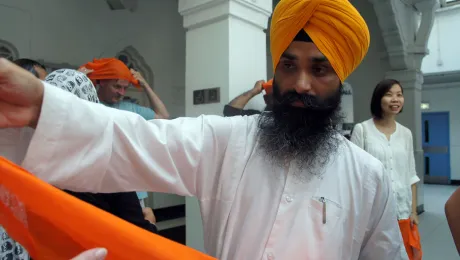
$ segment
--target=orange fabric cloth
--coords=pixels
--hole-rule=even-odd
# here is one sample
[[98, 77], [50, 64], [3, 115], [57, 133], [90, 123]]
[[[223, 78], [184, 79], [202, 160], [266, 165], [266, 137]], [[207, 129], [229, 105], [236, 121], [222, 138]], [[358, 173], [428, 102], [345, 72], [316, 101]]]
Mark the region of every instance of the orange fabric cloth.
[[411, 223], [410, 219], [402, 219], [404, 220], [399, 220], [399, 225], [401, 232], [405, 248], [407, 253], [410, 260], [421, 260], [422, 258], [422, 251], [421, 246], [420, 237], [417, 225], [411, 225]]
[[34, 260], [68, 260], [85, 250], [97, 247], [107, 248], [108, 252], [107, 260], [135, 259], [178, 260], [186, 259], [197, 260], [207, 260], [216, 259], [202, 253], [151, 233], [84, 202], [42, 181], [18, 166], [0, 156], [0, 224], [4, 226], [9, 235], [25, 247]]
[[130, 70], [123, 62], [115, 58], [102, 58], [100, 59], [94, 59], [93, 62], [89, 62], [81, 66], [80, 68], [85, 67], [94, 71], [87, 75], [93, 82], [97, 80], [110, 79], [115, 79], [119, 80], [120, 79], [128, 81], [137, 87], [139, 87], [139, 80], [135, 79]]
[[370, 37], [369, 30], [366, 23], [359, 13], [348, 0], [282, 0], [277, 4], [272, 17], [270, 31], [270, 44], [273, 66], [275, 72], [281, 56], [301, 29], [304, 29], [318, 48], [328, 59], [338, 76], [342, 82], [354, 71], [361, 62], [367, 53], [370, 43]]
[[273, 91], [273, 79], [270, 79], [270, 80], [262, 84], [263, 89], [265, 90], [267, 95], [271, 95]]

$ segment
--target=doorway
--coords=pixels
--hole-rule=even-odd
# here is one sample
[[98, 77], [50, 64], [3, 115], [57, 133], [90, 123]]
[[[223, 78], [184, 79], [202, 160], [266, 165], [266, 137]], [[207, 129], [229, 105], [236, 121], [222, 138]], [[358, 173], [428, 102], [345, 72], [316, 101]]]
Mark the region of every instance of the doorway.
[[431, 184], [450, 184], [451, 179], [450, 150], [449, 112], [426, 112], [422, 114], [422, 144], [424, 152], [424, 165], [425, 173], [424, 182]]

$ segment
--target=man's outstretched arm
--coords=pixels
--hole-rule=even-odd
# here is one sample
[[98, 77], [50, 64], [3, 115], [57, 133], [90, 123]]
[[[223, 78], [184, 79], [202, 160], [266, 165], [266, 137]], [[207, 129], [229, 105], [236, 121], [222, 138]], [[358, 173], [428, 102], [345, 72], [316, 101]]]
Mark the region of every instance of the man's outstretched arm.
[[[38, 124], [22, 166], [44, 180], [62, 189], [93, 192], [115, 192], [139, 190], [165, 192], [200, 197], [207, 196], [212, 188], [210, 186], [218, 176], [229, 138], [232, 134], [245, 135], [244, 118], [225, 118], [214, 116], [204, 116], [197, 118], [182, 118], [174, 120], [158, 120], [146, 121], [140, 116], [133, 113], [117, 110], [82, 100], [69, 93], [44, 83], [44, 97]], [[240, 132], [233, 132], [237, 125]]]

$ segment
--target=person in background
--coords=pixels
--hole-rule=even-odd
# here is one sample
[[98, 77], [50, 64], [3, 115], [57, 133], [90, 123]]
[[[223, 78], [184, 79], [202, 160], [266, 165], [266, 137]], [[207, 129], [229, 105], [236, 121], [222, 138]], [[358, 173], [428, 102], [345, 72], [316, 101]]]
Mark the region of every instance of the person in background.
[[36, 61], [31, 59], [22, 58], [14, 61], [15, 64], [30, 72], [38, 78], [42, 80], [44, 80], [48, 73], [47, 72], [46, 67], [42, 64]]
[[384, 164], [386, 173], [391, 178], [393, 190], [393, 194], [396, 199], [398, 218], [401, 232], [406, 250], [410, 259], [421, 259], [422, 254], [420, 240], [417, 227], [419, 223], [417, 212], [417, 196], [416, 185], [420, 180], [416, 174], [412, 134], [410, 130], [397, 122], [396, 119], [397, 115], [402, 112], [404, 104], [403, 88], [397, 80], [391, 79], [385, 79], [378, 83], [374, 90], [371, 101], [370, 107], [372, 118], [356, 125], [352, 131], [351, 141], [378, 159]]
[[[95, 59], [91, 62], [85, 64], [78, 69], [88, 76], [98, 87], [98, 96], [102, 104], [110, 107], [135, 113], [141, 116], [146, 120], [159, 119], [169, 119], [169, 113], [161, 100], [154, 92], [152, 88], [140, 73], [132, 69], [131, 70], [120, 60], [113, 58], [105, 58], [101, 59]], [[146, 94], [150, 103], [150, 107], [143, 107], [134, 102], [125, 99], [126, 90], [131, 85], [141, 87]], [[145, 200], [148, 196], [147, 192], [142, 191], [138, 191], [137, 194], [142, 207], [145, 208]]]
[[246, 115], [247, 116], [259, 114], [262, 112], [257, 110], [251, 109], [244, 109], [247, 103], [255, 96], [261, 94], [265, 89], [264, 99], [267, 106], [265, 110], [270, 110], [273, 103], [272, 91], [273, 87], [273, 78], [267, 82], [265, 82], [262, 80], [257, 81], [252, 89], [242, 94], [235, 98], [228, 104], [224, 106], [223, 114], [225, 117], [242, 115], [242, 116]]
[[[98, 192], [114, 192], [136, 190], [164, 192], [197, 197], [200, 206], [205, 237], [204, 246], [207, 254], [223, 260], [258, 259], [333, 259], [368, 260], [407, 259], [396, 219], [395, 204], [391, 191], [391, 184], [381, 162], [344, 138], [335, 128], [340, 121], [341, 88], [346, 79], [362, 62], [370, 46], [370, 33], [364, 19], [348, 0], [282, 0], [277, 5], [272, 16], [270, 30], [270, 46], [274, 76], [273, 89], [274, 104], [271, 111], [252, 116], [225, 117], [206, 115], [195, 118], [180, 118], [173, 120], [145, 120], [141, 116], [87, 102], [25, 74], [5, 59], [0, 60], [0, 128], [30, 126], [36, 129], [22, 167], [54, 185], [68, 189]], [[54, 146], [49, 146], [43, 141], [54, 137]], [[74, 139], [86, 141], [77, 143]]]
[[[104, 58], [102, 59], [94, 59], [93, 62], [89, 62], [80, 67], [79, 70], [88, 76], [98, 88], [98, 96], [100, 100], [104, 105], [138, 114], [147, 120], [158, 119], [169, 119], [169, 113], [161, 100], [149, 84], [141, 74], [133, 69], [129, 69], [122, 61], [114, 58]], [[132, 85], [142, 88], [145, 92], [150, 103], [150, 107], [144, 107], [132, 102], [123, 100], [127, 90]]]
[[[145, 208], [143, 209], [139, 203], [136, 192], [102, 193], [74, 192], [69, 190], [64, 190], [69, 194], [108, 212], [124, 220], [151, 232], [153, 233], [157, 233], [157, 229], [155, 225], [156, 220], [151, 208]], [[96, 90], [90, 79], [82, 73], [71, 69], [60, 69], [48, 74], [44, 81], [52, 85], [72, 93], [81, 99], [100, 104]]]

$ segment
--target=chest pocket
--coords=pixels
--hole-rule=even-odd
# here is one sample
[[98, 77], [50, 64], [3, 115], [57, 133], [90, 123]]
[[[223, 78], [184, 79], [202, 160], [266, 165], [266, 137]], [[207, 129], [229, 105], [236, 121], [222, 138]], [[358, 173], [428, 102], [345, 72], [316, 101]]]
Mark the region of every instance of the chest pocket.
[[313, 228], [316, 234], [321, 238], [327, 237], [333, 234], [341, 235], [341, 230], [340, 223], [343, 215], [343, 211], [342, 206], [338, 203], [326, 197], [318, 196], [314, 196], [309, 199], [309, 213], [311, 224], [311, 228]]

